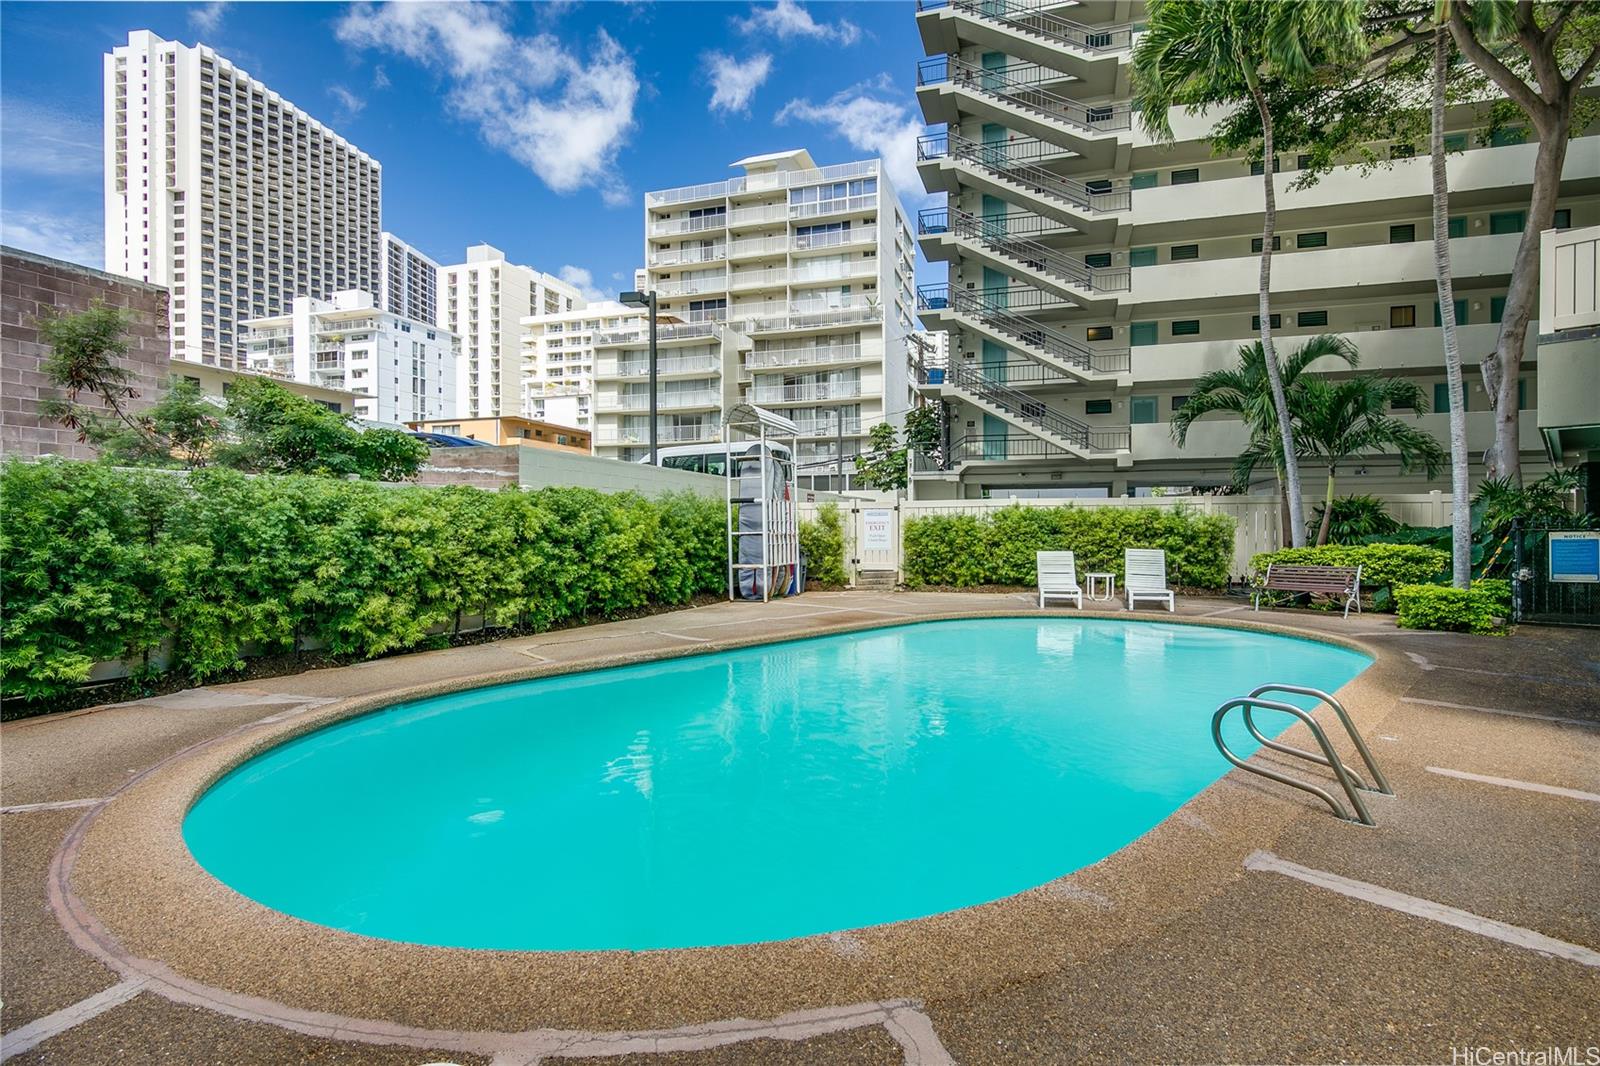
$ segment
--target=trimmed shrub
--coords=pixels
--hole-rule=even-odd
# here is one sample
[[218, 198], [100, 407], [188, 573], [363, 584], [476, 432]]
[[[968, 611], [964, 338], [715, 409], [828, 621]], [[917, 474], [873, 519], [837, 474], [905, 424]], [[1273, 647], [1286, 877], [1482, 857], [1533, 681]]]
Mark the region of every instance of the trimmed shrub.
[[1096, 570], [1114, 573], [1122, 579], [1125, 548], [1160, 548], [1166, 552], [1169, 582], [1177, 586], [1217, 588], [1227, 583], [1233, 552], [1234, 523], [1228, 516], [1203, 514], [1185, 506], [1124, 508], [1067, 506], [1054, 507], [1009, 506], [984, 515], [932, 515], [908, 520], [904, 527], [904, 565], [906, 584], [969, 587], [981, 585], [1031, 586], [1037, 583], [1036, 552], [1044, 550], [1074, 550], [1079, 574]]
[[30, 701], [55, 696], [86, 680], [95, 661], [120, 659], [146, 665], [156, 653], [169, 656], [169, 668], [197, 681], [239, 668], [247, 657], [318, 645], [334, 655], [365, 658], [420, 645], [460, 627], [463, 616], [481, 616], [488, 627], [542, 628], [725, 591], [724, 503], [686, 493], [655, 498], [571, 488], [492, 492], [468, 487], [402, 488], [308, 476], [248, 476], [214, 468], [188, 473], [116, 469], [88, 462], [7, 463], [0, 471], [0, 693]]
[[1447, 551], [1415, 545], [1394, 544], [1330, 545], [1316, 547], [1290, 548], [1256, 555], [1250, 562], [1252, 573], [1263, 578], [1269, 564], [1317, 565], [1362, 567], [1361, 580], [1363, 589], [1372, 592], [1376, 602], [1386, 603], [1392, 589], [1400, 585], [1430, 583], [1442, 574], [1450, 565], [1450, 555]]
[[1473, 583], [1469, 589], [1435, 585], [1403, 585], [1396, 588], [1397, 624], [1403, 628], [1438, 630], [1484, 634], [1502, 634], [1511, 613], [1511, 590], [1509, 581], [1488, 579]]
[[808, 581], [814, 581], [825, 587], [841, 588], [846, 585], [847, 577], [844, 567], [844, 530], [838, 504], [831, 502], [819, 504], [817, 520], [800, 522], [799, 537], [801, 550], [806, 559]]

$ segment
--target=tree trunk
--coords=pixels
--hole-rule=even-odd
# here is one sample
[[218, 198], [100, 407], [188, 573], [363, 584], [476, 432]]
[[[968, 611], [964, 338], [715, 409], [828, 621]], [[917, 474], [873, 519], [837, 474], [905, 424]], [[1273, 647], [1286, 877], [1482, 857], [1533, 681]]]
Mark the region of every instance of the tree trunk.
[[1327, 473], [1326, 496], [1323, 514], [1316, 542], [1318, 546], [1326, 545], [1331, 525], [1331, 516], [1334, 508], [1336, 472], [1334, 467], [1330, 465]]
[[1449, 422], [1452, 498], [1452, 584], [1459, 589], [1469, 588], [1471, 577], [1471, 536], [1469, 454], [1467, 446], [1464, 387], [1454, 308], [1448, 228], [1448, 188], [1444, 136], [1445, 91], [1450, 44], [1447, 30], [1442, 24], [1435, 32], [1431, 138], [1433, 247], [1449, 401]]
[[1272, 338], [1270, 314], [1271, 261], [1273, 238], [1276, 226], [1275, 161], [1271, 112], [1253, 70], [1246, 67], [1246, 78], [1263, 125], [1263, 149], [1264, 211], [1259, 283], [1259, 301], [1260, 335], [1265, 366], [1271, 389], [1283, 454], [1283, 462], [1289, 512], [1291, 544], [1296, 547], [1304, 546], [1306, 537], [1303, 521], [1303, 498], [1288, 404]]
[[1277, 499], [1280, 507], [1280, 527], [1279, 548], [1285, 548], [1293, 545], [1293, 538], [1290, 532], [1292, 521], [1288, 501], [1286, 485], [1283, 471], [1280, 467], [1276, 472]]

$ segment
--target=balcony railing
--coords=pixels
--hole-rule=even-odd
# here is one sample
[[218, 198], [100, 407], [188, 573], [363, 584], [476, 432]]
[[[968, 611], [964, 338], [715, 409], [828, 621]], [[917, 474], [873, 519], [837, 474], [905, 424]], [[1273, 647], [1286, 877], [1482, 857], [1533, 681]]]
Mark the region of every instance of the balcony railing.
[[987, 69], [964, 61], [953, 55], [932, 57], [918, 64], [918, 86], [948, 83], [997, 98], [1014, 106], [1091, 133], [1096, 133], [1130, 129], [1132, 112], [1128, 103], [1123, 101], [1100, 104], [1089, 104], [1037, 86], [1039, 78], [1003, 69]]
[[[706, 423], [696, 426], [672, 426], [658, 427], [657, 436], [658, 443], [667, 444], [714, 442], [720, 439], [720, 429], [715, 423]], [[596, 443], [608, 445], [648, 444], [648, 427], [600, 427], [597, 432]]]
[[[689, 373], [710, 373], [720, 371], [721, 363], [719, 359], [709, 356], [677, 359], [657, 359], [657, 376]], [[599, 363], [594, 374], [598, 378], [636, 378], [649, 376], [649, 363], [647, 359], [624, 361], [613, 364]]]
[[[1035, 195], [1048, 195], [1088, 211], [1099, 212], [1122, 211], [1131, 209], [1131, 187], [1126, 183], [1115, 183], [1109, 180], [1082, 182], [1063, 177], [1034, 163], [1048, 155], [1059, 156], [1064, 153], [1042, 141], [978, 143], [949, 133], [936, 133], [919, 138], [918, 145], [918, 160], [929, 160], [948, 157], [975, 165], [1004, 181], [1023, 187], [1023, 191]], [[1040, 147], [1055, 149], [1046, 154]]]
[[650, 252], [647, 265], [654, 267], [676, 266], [681, 264], [712, 262], [724, 259], [728, 253], [728, 245], [719, 242], [710, 248], [663, 249]]
[[663, 220], [650, 223], [648, 231], [650, 237], [670, 236], [680, 234], [724, 229], [728, 222], [728, 215], [719, 213], [713, 215], [689, 218]]
[[862, 424], [860, 419], [858, 417], [844, 420], [824, 419], [797, 421], [798, 435], [804, 437], [822, 437], [855, 436], [862, 434]]
[[1075, 287], [1094, 292], [1128, 291], [1132, 274], [1128, 267], [1095, 267], [1040, 243], [1011, 233], [1004, 217], [993, 218], [974, 216], [956, 209], [934, 208], [919, 212], [918, 222], [919, 234], [930, 235], [947, 233], [979, 243], [997, 256], [1038, 272], [1052, 275]]
[[924, 312], [952, 311], [971, 316], [997, 333], [1014, 341], [1022, 352], [1037, 351], [1052, 359], [1095, 373], [1126, 373], [1132, 367], [1128, 348], [1101, 348], [1068, 336], [1059, 330], [1032, 320], [1024, 312], [1056, 309], [1067, 306], [1066, 301], [1030, 288], [979, 290], [952, 289], [948, 284], [921, 286], [918, 290], [918, 308]]
[[661, 296], [678, 296], [727, 291], [729, 279], [727, 273], [720, 273], [712, 277], [660, 282], [655, 285], [655, 292]]
[[878, 196], [874, 193], [856, 196], [844, 197], [810, 203], [794, 204], [788, 206], [788, 218], [802, 219], [842, 213], [856, 213], [878, 209], [879, 201]]
[[789, 404], [807, 402], [822, 402], [859, 399], [863, 395], [861, 382], [857, 381], [829, 383], [822, 382], [800, 385], [772, 385], [756, 383], [749, 391], [751, 397], [757, 404]]
[[750, 352], [746, 360], [746, 367], [753, 369], [782, 368], [838, 363], [859, 362], [863, 356], [860, 343], [849, 344], [789, 347], [773, 349], [757, 349]]
[[742, 257], [780, 254], [788, 250], [789, 242], [788, 237], [780, 237], [754, 238], [728, 242], [728, 253], [729, 257]]
[[701, 199], [712, 199], [744, 192], [782, 189], [875, 174], [877, 170], [876, 160], [869, 160], [804, 170], [774, 172], [730, 179], [722, 182], [692, 185], [645, 193], [646, 206], [661, 206]]
[[1034, 0], [918, 0], [918, 12], [946, 8], [1008, 25], [1031, 35], [1050, 38], [1053, 42], [1096, 54], [1102, 54], [1128, 50], [1132, 44], [1133, 26], [1125, 23], [1096, 26], [1081, 23], [1042, 9], [1050, 5]]
[[967, 435], [952, 441], [947, 449], [937, 449], [932, 453], [912, 452], [913, 473], [938, 474], [952, 470], [971, 462], [1000, 462], [1012, 460], [1069, 458], [1071, 453], [1041, 438], [1028, 435], [1017, 434], [1013, 435]]

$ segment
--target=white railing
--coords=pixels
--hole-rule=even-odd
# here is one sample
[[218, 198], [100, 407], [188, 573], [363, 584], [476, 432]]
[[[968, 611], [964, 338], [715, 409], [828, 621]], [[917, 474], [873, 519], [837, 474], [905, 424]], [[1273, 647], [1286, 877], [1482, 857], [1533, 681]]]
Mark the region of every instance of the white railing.
[[859, 343], [837, 345], [790, 347], [771, 349], [759, 349], [751, 351], [747, 357], [746, 365], [752, 369], [790, 367], [860, 361], [862, 357], [862, 349]]
[[[658, 375], [670, 375], [701, 372], [705, 373], [718, 372], [721, 368], [720, 360], [712, 356], [681, 359], [659, 359], [657, 365]], [[612, 364], [601, 363], [597, 366], [595, 374], [596, 378], [622, 378], [647, 377], [649, 373], [649, 360], [629, 360]]]
[[841, 213], [851, 213], [876, 209], [879, 203], [877, 194], [838, 198], [812, 203], [793, 204], [788, 206], [788, 217], [798, 219]]
[[685, 186], [645, 193], [647, 206], [659, 206], [701, 199], [710, 199], [743, 192], [773, 190], [877, 174], [877, 160], [870, 160], [795, 171], [778, 171], [729, 179], [725, 181]]
[[788, 206], [783, 204], [738, 209], [728, 212], [725, 223], [729, 226], [756, 224], [783, 221], [790, 217]]
[[727, 291], [729, 279], [727, 274], [723, 273], [711, 277], [662, 282], [655, 286], [656, 293], [661, 296], [693, 295], [702, 293]]
[[822, 382], [802, 385], [769, 385], [758, 383], [751, 387], [750, 394], [755, 403], [794, 403], [812, 401], [834, 401], [846, 399], [858, 399], [863, 395], [860, 381], [849, 382], [827, 383]]
[[727, 223], [727, 216], [722, 213], [694, 218], [672, 219], [654, 222], [649, 225], [649, 235], [653, 237], [724, 229]]
[[1600, 326], [1600, 225], [1563, 231], [1547, 230], [1541, 234], [1541, 272], [1539, 330], [1545, 334]]
[[789, 246], [788, 238], [780, 236], [764, 238], [752, 238], [728, 242], [728, 252], [729, 256], [747, 256], [779, 253], [787, 251]]
[[708, 248], [663, 249], [651, 252], [648, 257], [648, 264], [653, 267], [673, 266], [688, 263], [714, 262], [726, 257], [729, 245], [720, 242]]
[[796, 235], [791, 244], [792, 251], [806, 251], [851, 245], [876, 243], [877, 237], [876, 229], [863, 226], [844, 231], [834, 231], [816, 234]]
[[728, 287], [734, 289], [785, 285], [791, 275], [787, 268], [772, 268], [772, 269], [748, 271], [735, 271], [728, 277]]
[[861, 423], [859, 418], [843, 420], [842, 424], [834, 420], [821, 420], [797, 422], [798, 435], [803, 436], [853, 436], [861, 434]]
[[[707, 423], [699, 426], [671, 426], [658, 428], [657, 439], [659, 444], [715, 442], [720, 439], [719, 428], [714, 424]], [[598, 430], [597, 443], [607, 445], [648, 444], [648, 428], [602, 427]]]

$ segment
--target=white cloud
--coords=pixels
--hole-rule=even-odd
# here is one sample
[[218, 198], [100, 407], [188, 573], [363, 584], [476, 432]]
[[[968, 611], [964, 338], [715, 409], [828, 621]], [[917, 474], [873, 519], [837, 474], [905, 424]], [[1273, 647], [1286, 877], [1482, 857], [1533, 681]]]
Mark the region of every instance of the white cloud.
[[902, 197], [914, 204], [927, 198], [916, 169], [916, 142], [923, 132], [923, 123], [912, 106], [873, 95], [887, 87], [887, 78], [874, 83], [863, 83], [843, 90], [819, 104], [803, 98], [791, 100], [774, 116], [777, 125], [797, 120], [826, 126], [856, 148], [874, 153], [882, 158], [887, 175]]
[[861, 37], [859, 26], [843, 18], [835, 23], [817, 22], [808, 10], [795, 0], [777, 0], [773, 7], [754, 7], [749, 17], [733, 19], [735, 27], [747, 34], [769, 34], [782, 41], [797, 38], [831, 40], [843, 45], [852, 44]]
[[476, 124], [485, 141], [525, 165], [558, 194], [596, 187], [607, 204], [626, 204], [632, 200], [614, 165], [634, 126], [634, 107], [641, 89], [632, 58], [603, 30], [598, 31], [588, 55], [581, 58], [551, 33], [517, 36], [509, 26], [510, 8], [474, 0], [458, 3], [357, 4], [339, 22], [336, 33], [343, 43], [394, 52], [434, 71], [448, 82], [447, 104], [458, 117]]
[[328, 90], [329, 95], [335, 99], [339, 109], [338, 121], [348, 121], [361, 113], [366, 105], [366, 101], [347, 88], [341, 85], [329, 85]]
[[711, 111], [740, 112], [747, 111], [751, 99], [756, 91], [766, 80], [771, 72], [772, 60], [770, 54], [758, 53], [741, 62], [726, 53], [708, 52], [702, 57], [706, 73], [714, 91], [708, 106]]
[[61, 177], [103, 173], [103, 143], [99, 117], [91, 121], [50, 106], [11, 96], [0, 97], [0, 141], [4, 146], [4, 167], [9, 172]]
[[0, 217], [0, 243], [46, 256], [99, 269], [104, 265], [103, 232], [98, 220], [73, 217], [60, 217], [43, 213], [8, 208]]
[[391, 83], [390, 79], [382, 65], [378, 65], [374, 67], [372, 78], [372, 87], [376, 89], [384, 89], [389, 87]]
[[226, 0], [212, 0], [212, 2], [199, 5], [188, 12], [189, 23], [197, 32], [209, 34], [216, 32], [220, 25], [228, 5]]
[[595, 285], [592, 272], [588, 269], [568, 264], [560, 267], [558, 275], [561, 279], [579, 289], [586, 300], [594, 301], [614, 299], [616, 294], [603, 291]]

